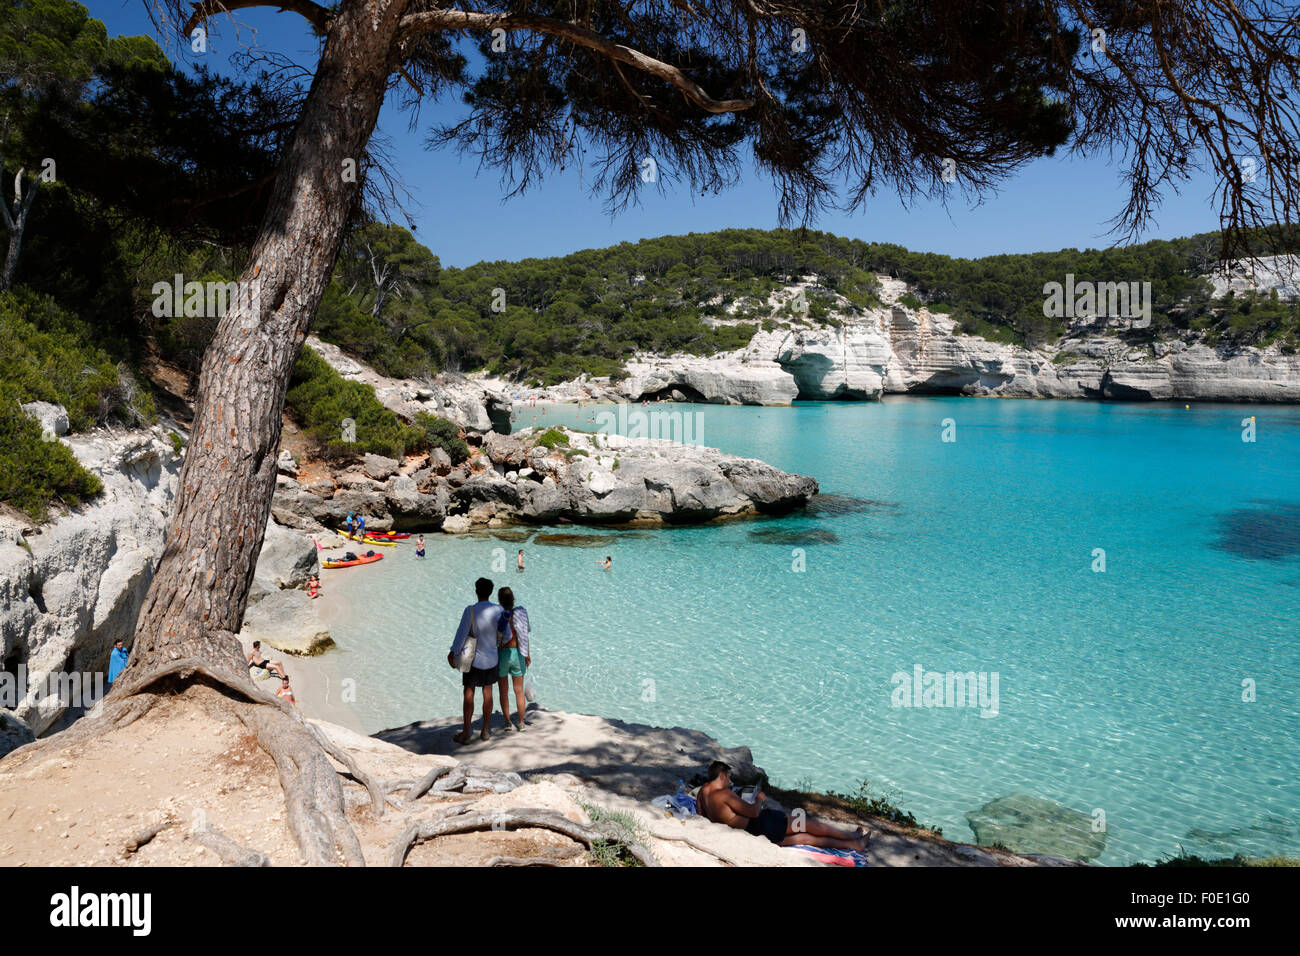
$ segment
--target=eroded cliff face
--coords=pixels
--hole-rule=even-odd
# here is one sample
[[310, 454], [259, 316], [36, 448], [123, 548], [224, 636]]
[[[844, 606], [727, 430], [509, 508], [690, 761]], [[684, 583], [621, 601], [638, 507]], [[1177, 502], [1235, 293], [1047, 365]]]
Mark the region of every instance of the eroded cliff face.
[[728, 404], [786, 405], [797, 398], [815, 400], [875, 400], [886, 394], [939, 394], [1023, 398], [1277, 402], [1300, 402], [1300, 355], [1283, 353], [1278, 345], [1263, 349], [1212, 347], [1190, 337], [1135, 348], [1106, 328], [1078, 329], [1047, 348], [1031, 349], [956, 333], [954, 321], [942, 313], [908, 306], [899, 300], [908, 290], [904, 283], [881, 276], [884, 307], [832, 316], [833, 322], [782, 321], [777, 328], [758, 332], [745, 349], [711, 356], [641, 356], [627, 365], [628, 378], [619, 384], [600, 380], [570, 383], [549, 392], [557, 400], [637, 401], [649, 397]]
[[401, 417], [410, 420], [420, 411], [450, 420], [472, 434], [481, 435], [492, 430], [509, 431], [511, 405], [507, 395], [461, 375], [441, 374], [428, 381], [389, 378], [349, 356], [336, 346], [312, 336], [306, 340], [306, 345], [314, 350], [345, 379], [369, 385], [382, 405]]
[[107, 671], [108, 654], [117, 638], [128, 642], [161, 553], [181, 461], [160, 429], [123, 432], [100, 431], [63, 438], [81, 463], [101, 479], [105, 490], [98, 498], [35, 529], [15, 520], [4, 520], [4, 541], [0, 543], [0, 638], [8, 680], [25, 686], [15, 687], [17, 701], [0, 701], [0, 709], [13, 702], [12, 713], [37, 735], [48, 729], [68, 709], [57, 694], [50, 694], [50, 675], [77, 675], [83, 683]]

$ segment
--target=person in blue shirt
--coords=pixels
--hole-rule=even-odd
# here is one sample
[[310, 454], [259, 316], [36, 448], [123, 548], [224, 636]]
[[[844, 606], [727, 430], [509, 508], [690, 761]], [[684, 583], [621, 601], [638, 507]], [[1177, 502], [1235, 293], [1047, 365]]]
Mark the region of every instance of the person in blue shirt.
[[110, 686], [114, 683], [117, 677], [126, 667], [129, 659], [129, 654], [124, 648], [124, 642], [120, 639], [115, 642], [114, 648], [111, 652], [107, 679]]

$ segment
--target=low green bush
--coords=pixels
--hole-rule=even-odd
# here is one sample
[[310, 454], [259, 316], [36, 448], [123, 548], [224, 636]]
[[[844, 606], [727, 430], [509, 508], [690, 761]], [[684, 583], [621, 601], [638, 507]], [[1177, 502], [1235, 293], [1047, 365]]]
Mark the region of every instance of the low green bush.
[[51, 502], [72, 506], [100, 493], [102, 486], [99, 478], [81, 466], [69, 448], [57, 440], [45, 441], [41, 424], [21, 410], [19, 393], [10, 383], [0, 382], [0, 499], [26, 513], [37, 522], [45, 520]]
[[536, 445], [549, 449], [553, 449], [557, 447], [567, 447], [569, 444], [569, 439], [567, 434], [558, 428], [550, 428], [541, 435], [537, 440]]
[[346, 380], [312, 349], [304, 348], [294, 369], [286, 399], [286, 406], [310, 437], [319, 442], [323, 457], [339, 459], [372, 453], [394, 458], [427, 447], [429, 439], [425, 429], [404, 424], [393, 412], [381, 404], [370, 386]]
[[444, 418], [421, 412], [415, 416], [415, 425], [424, 430], [428, 448], [442, 448], [449, 456], [454, 464], [459, 464], [470, 457], [470, 448], [461, 436], [459, 426]]
[[62, 405], [68, 413], [70, 429], [74, 432], [114, 422], [130, 426], [154, 421], [156, 414], [152, 393], [138, 386], [128, 366], [96, 345], [97, 335], [73, 315], [59, 308], [52, 298], [18, 287], [0, 294], [0, 341], [4, 342], [5, 360], [0, 363], [0, 381], [8, 385], [23, 403], [41, 401]]

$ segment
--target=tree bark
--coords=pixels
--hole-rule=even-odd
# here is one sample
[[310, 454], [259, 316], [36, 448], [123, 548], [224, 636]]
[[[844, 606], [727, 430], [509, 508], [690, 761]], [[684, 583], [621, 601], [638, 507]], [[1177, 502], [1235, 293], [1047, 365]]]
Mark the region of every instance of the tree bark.
[[[0, 291], [5, 291], [11, 288], [15, 274], [24, 234], [40, 181], [38, 176], [29, 183], [29, 189], [25, 198], [22, 192], [23, 169], [19, 169], [14, 179], [14, 211], [11, 215], [2, 197], [0, 197], [0, 211], [3, 224], [9, 233], [9, 239], [4, 262], [0, 270]], [[3, 161], [0, 155], [0, 172], [3, 172]]]
[[266, 214], [241, 281], [245, 295], [221, 319], [203, 362], [192, 430], [163, 555], [142, 608], [128, 670], [114, 688], [143, 688], [150, 673], [184, 657], [201, 660], [245, 683], [247, 678], [237, 638], [271, 506], [284, 400], [293, 367], [332, 270], [350, 209], [357, 198], [360, 159], [374, 128], [393, 66], [393, 40], [408, 0], [353, 0], [342, 4], [330, 23], [322, 55], [296, 128], [283, 157]]

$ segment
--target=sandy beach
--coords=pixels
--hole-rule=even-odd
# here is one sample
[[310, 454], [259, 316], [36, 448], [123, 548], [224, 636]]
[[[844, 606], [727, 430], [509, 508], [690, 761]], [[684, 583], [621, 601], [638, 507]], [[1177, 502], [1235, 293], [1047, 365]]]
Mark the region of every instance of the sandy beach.
[[[339, 660], [350, 651], [336, 643], [336, 647], [323, 654], [308, 657], [287, 654], [263, 645], [263, 651], [272, 661], [280, 661], [290, 679], [293, 692], [298, 705], [305, 715], [360, 732], [362, 726], [357, 716], [344, 700], [344, 689], [339, 669]], [[315, 607], [323, 623], [334, 633], [336, 625], [345, 621], [351, 612], [348, 604], [336, 591], [329, 588], [330, 578], [326, 576], [320, 596], [315, 600]], [[273, 677], [258, 682], [258, 686], [269, 693], [275, 693], [279, 686]], [[251, 652], [251, 639], [241, 634], [240, 638], [246, 655]]]

